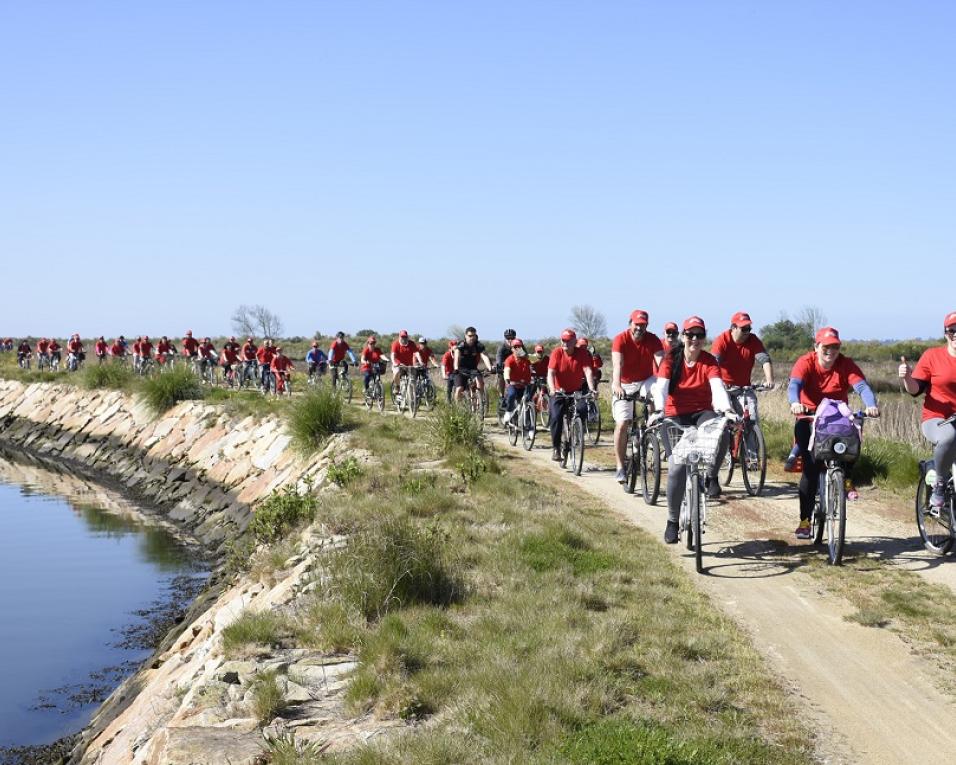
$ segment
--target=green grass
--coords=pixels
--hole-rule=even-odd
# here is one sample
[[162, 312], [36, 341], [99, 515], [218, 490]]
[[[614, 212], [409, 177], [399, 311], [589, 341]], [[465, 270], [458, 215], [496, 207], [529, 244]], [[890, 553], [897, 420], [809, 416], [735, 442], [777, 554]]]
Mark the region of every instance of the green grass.
[[223, 630], [223, 649], [227, 656], [235, 655], [244, 647], [252, 645], [272, 646], [277, 644], [281, 639], [293, 633], [292, 622], [285, 616], [272, 611], [264, 612], [244, 611], [237, 620]]
[[139, 391], [140, 395], [150, 409], [157, 414], [162, 414], [181, 401], [203, 398], [204, 390], [197, 376], [189, 369], [179, 367], [171, 371], [149, 377], [141, 381], [139, 385]]
[[286, 413], [286, 424], [297, 448], [306, 453], [311, 453], [320, 447], [330, 435], [342, 429], [345, 423], [345, 413], [343, 401], [329, 386], [321, 385], [314, 388], [292, 402]]
[[131, 369], [127, 365], [110, 363], [106, 364], [93, 363], [93, 364], [84, 365], [77, 375], [80, 385], [88, 389], [108, 388], [112, 389], [131, 390], [135, 381], [135, 377]]
[[251, 685], [252, 699], [252, 710], [260, 725], [267, 725], [288, 706], [285, 701], [277, 680], [277, 673], [273, 671], [266, 671], [257, 674]]
[[430, 443], [439, 453], [446, 456], [458, 451], [470, 452], [482, 450], [486, 447], [481, 424], [464, 406], [439, 404], [427, 424]]
[[287, 486], [282, 489], [274, 491], [270, 496], [256, 505], [252, 521], [249, 525], [249, 531], [257, 542], [273, 542], [282, 538], [293, 530], [310, 522], [314, 518], [317, 506], [317, 500], [313, 494], [300, 494], [294, 486]]
[[355, 480], [362, 475], [363, 471], [361, 466], [355, 458], [350, 456], [340, 462], [332, 461], [328, 468], [327, 475], [329, 481], [343, 487]]

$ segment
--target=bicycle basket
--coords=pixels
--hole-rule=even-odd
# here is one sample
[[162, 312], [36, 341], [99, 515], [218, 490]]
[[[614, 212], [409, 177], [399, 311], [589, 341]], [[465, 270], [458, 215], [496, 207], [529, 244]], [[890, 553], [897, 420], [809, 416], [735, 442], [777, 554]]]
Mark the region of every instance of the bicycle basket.
[[700, 464], [706, 466], [712, 466], [725, 428], [725, 421], [721, 416], [707, 421], [697, 428], [686, 429], [672, 450], [672, 455], [676, 464], [686, 464], [691, 454], [696, 453], [700, 455]]

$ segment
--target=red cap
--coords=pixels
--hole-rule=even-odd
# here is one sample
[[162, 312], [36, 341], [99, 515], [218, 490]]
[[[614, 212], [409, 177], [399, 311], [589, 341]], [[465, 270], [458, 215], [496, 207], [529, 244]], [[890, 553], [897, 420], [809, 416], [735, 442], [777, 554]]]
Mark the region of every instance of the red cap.
[[457, 339], [453, 339], [448, 341], [448, 348], [451, 349], [456, 347], [457, 345]]
[[944, 320], [943, 328], [947, 328], [951, 326], [956, 325], [956, 311], [947, 314]]
[[400, 337], [408, 337], [409, 334], [408, 331], [404, 329], [400, 331], [399, 336]]
[[511, 341], [511, 347], [514, 348], [523, 347], [523, 342], [520, 338], [516, 338]]
[[742, 326], [752, 324], [752, 320], [748, 313], [740, 311], [731, 316], [731, 324], [738, 326]]
[[649, 317], [647, 312], [643, 310], [637, 310], [631, 311], [630, 318], [630, 322], [637, 324], [643, 324], [647, 325], [649, 322]]
[[841, 344], [839, 333], [835, 328], [827, 326], [818, 330], [815, 336], [815, 343], [820, 344], [832, 345], [833, 344]]
[[544, 349], [543, 345], [537, 343], [534, 347], [534, 352], [539, 353], [543, 353]]
[[571, 328], [566, 328], [561, 334], [561, 341], [576, 340], [576, 332]]
[[705, 324], [702, 318], [696, 315], [688, 318], [684, 321], [683, 328], [685, 332], [693, 328], [698, 328], [706, 330]]
[[678, 325], [674, 322], [667, 322], [664, 326], [664, 332], [673, 331], [678, 331]]

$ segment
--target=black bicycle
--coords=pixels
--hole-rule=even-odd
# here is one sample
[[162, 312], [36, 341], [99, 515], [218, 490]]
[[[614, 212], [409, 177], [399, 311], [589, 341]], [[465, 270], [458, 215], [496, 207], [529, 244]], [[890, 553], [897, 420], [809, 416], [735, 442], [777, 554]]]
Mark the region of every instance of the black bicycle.
[[[946, 478], [944, 501], [942, 507], [934, 508], [929, 501], [933, 486], [937, 480], [935, 462], [931, 459], [921, 461], [919, 467], [919, 478], [916, 494], [916, 519], [918, 530], [924, 546], [927, 550], [938, 555], [943, 555], [949, 552], [956, 541], [956, 489], [954, 491], [953, 466], [949, 466], [949, 473]], [[956, 424], [956, 414], [942, 421], [941, 425]]]
[[649, 426], [649, 419], [652, 413], [652, 401], [636, 392], [632, 394], [625, 394], [622, 400], [643, 403], [643, 411], [640, 417], [632, 417], [626, 444], [624, 464], [625, 480], [622, 485], [626, 493], [633, 494], [636, 488], [638, 476], [640, 476], [644, 501], [649, 505], [654, 505], [658, 498], [660, 489], [661, 469], [660, 443], [658, 437], [658, 425]]
[[577, 405], [580, 400], [593, 398], [593, 394], [577, 391], [573, 393], [566, 393], [562, 391], [555, 391], [554, 399], [570, 401], [563, 406], [561, 438], [561, 466], [567, 468], [570, 458], [570, 467], [574, 474], [579, 476], [582, 471], [585, 446], [585, 426]]

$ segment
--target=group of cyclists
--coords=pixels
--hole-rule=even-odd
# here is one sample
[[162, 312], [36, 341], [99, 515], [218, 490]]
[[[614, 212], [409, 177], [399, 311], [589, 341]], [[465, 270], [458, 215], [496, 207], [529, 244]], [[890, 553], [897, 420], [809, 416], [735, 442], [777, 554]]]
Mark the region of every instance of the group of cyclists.
[[[697, 427], [714, 418], [739, 416], [745, 407], [757, 419], [757, 402], [749, 385], [758, 364], [767, 390], [775, 385], [773, 363], [747, 312], [737, 311], [706, 351], [707, 328], [701, 316], [689, 316], [680, 327], [672, 321], [664, 325], [662, 338], [650, 331], [647, 311], [632, 310], [627, 326], [611, 342], [611, 412], [615, 424], [613, 441], [617, 481], [624, 483], [627, 439], [638, 401], [648, 407], [650, 425], [666, 418], [681, 428]], [[445, 383], [447, 402], [461, 401], [471, 386], [483, 395], [486, 375], [495, 375], [502, 404], [502, 421], [507, 424], [521, 400], [544, 388], [549, 394], [549, 424], [553, 459], [559, 461], [564, 410], [573, 405], [586, 418], [589, 397], [595, 397], [604, 362], [591, 343], [569, 327], [560, 334], [560, 343], [549, 351], [539, 343], [528, 349], [513, 329], [507, 329], [492, 361], [474, 326], [468, 326], [461, 339], [452, 339], [439, 360], [424, 336], [414, 340], [403, 329], [385, 354], [375, 335], [368, 336], [357, 359], [343, 332], [338, 332], [325, 352], [315, 340], [304, 359], [310, 382], [329, 372], [333, 383], [349, 363], [359, 365], [366, 390], [373, 376], [386, 374], [386, 362], [392, 362], [391, 393], [398, 397], [403, 375], [428, 377], [428, 370], [436, 367]], [[858, 365], [843, 353], [839, 330], [829, 326], [817, 330], [812, 349], [796, 360], [787, 381], [787, 396], [794, 419], [794, 456], [800, 468], [798, 539], [811, 537], [811, 520], [822, 464], [811, 454], [812, 416], [823, 399], [846, 403], [851, 389], [861, 397], [868, 417], [880, 416], [876, 396]], [[296, 366], [270, 338], [257, 345], [251, 336], [242, 343], [231, 336], [218, 351], [208, 336], [199, 340], [188, 330], [176, 348], [166, 335], [154, 343], [146, 335], [129, 342], [121, 335], [109, 343], [103, 336], [95, 340], [91, 351], [99, 363], [131, 360], [136, 371], [169, 365], [181, 358], [196, 364], [199, 372], [218, 367], [225, 379], [254, 380], [261, 389], [279, 392]], [[941, 508], [956, 455], [956, 429], [950, 419], [956, 412], [956, 310], [943, 317], [944, 346], [928, 349], [913, 368], [903, 359], [898, 371], [902, 387], [913, 396], [924, 395], [921, 430], [935, 451], [930, 508]], [[679, 512], [685, 487], [684, 466], [670, 462], [666, 490], [668, 511], [664, 541], [676, 544]], [[59, 366], [64, 349], [56, 339], [41, 338], [34, 347], [24, 340], [16, 349], [21, 367], [34, 359], [39, 368]], [[716, 476], [728, 444], [725, 438], [706, 476], [706, 496], [716, 498], [722, 492]], [[71, 371], [80, 367], [87, 353], [77, 333], [65, 345]], [[4, 340], [3, 348], [13, 348], [13, 340]]]

